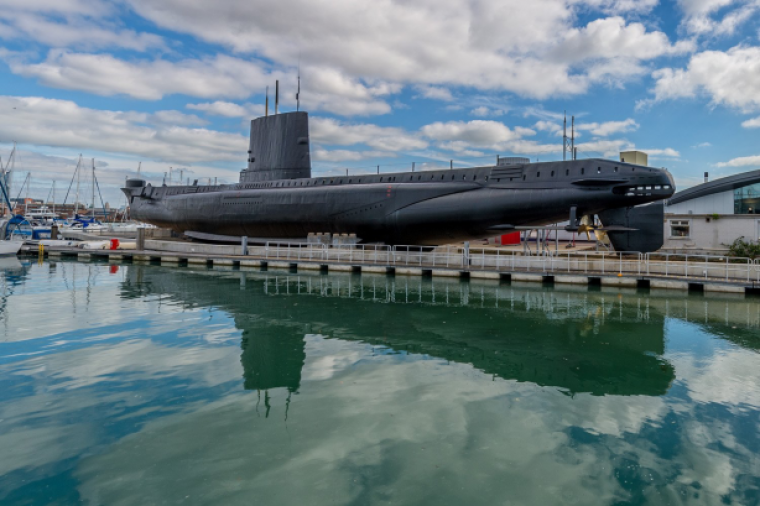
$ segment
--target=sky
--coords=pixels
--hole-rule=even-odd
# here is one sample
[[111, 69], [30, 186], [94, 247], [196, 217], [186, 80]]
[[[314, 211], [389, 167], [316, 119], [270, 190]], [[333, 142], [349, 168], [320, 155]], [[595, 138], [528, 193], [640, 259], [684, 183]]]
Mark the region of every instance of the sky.
[[174, 184], [184, 180], [235, 182], [246, 163], [250, 120], [263, 114], [267, 86], [272, 103], [276, 79], [280, 84], [280, 111], [295, 111], [297, 82], [301, 74], [301, 109], [309, 112], [313, 171], [314, 175], [384, 171], [422, 170], [454, 164], [461, 167], [493, 164], [497, 156], [522, 156], [541, 161], [562, 159], [562, 115], [575, 116], [577, 156], [617, 158], [621, 150], [639, 149], [650, 153], [650, 165], [670, 169], [680, 190], [701, 182], [704, 171], [714, 178], [760, 168], [760, 0], [417, 0], [413, 2], [381, 0], [0, 0], [0, 157], [6, 165], [15, 140], [18, 144], [11, 197], [27, 194], [21, 184], [29, 172], [31, 197], [50, 198], [54, 180], [56, 201], [73, 198], [75, 168], [81, 153], [84, 170], [79, 190], [88, 195], [93, 161], [104, 199], [114, 206], [125, 203], [117, 187], [140, 167], [142, 176], [157, 185], [171, 169]]

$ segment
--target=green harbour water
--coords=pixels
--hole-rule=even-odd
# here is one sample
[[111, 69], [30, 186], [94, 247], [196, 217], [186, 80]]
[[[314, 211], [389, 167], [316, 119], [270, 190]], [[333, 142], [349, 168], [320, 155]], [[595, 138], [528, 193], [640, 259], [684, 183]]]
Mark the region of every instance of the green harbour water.
[[741, 296], [474, 281], [437, 278], [131, 265], [1, 259], [0, 264], [0, 505], [384, 505], [679, 505], [760, 504], [760, 299]]

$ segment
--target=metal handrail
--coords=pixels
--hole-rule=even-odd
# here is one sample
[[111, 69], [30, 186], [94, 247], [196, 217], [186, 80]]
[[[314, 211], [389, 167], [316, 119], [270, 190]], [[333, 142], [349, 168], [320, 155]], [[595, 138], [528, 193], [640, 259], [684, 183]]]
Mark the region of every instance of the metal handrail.
[[[363, 264], [379, 264], [398, 267], [413, 267], [427, 269], [441, 268], [471, 271], [483, 270], [503, 272], [520, 272], [549, 274], [576, 273], [608, 275], [625, 275], [674, 277], [683, 279], [755, 282], [760, 283], [760, 260], [714, 255], [699, 255], [666, 253], [610, 252], [583, 251], [579, 252], [555, 252], [539, 255], [524, 255], [520, 252], [507, 252], [482, 248], [470, 249], [468, 255], [460, 248], [453, 247], [443, 250], [414, 245], [385, 246], [375, 245], [335, 245], [267, 242], [263, 250], [264, 257], [269, 260], [340, 262]], [[262, 249], [251, 247], [248, 254], [255, 255]]]

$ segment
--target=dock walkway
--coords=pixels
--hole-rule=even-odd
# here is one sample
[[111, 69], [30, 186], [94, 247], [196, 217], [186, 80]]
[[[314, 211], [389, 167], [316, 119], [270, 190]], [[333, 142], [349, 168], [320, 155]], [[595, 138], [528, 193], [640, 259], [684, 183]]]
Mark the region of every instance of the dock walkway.
[[[598, 252], [571, 252], [548, 255], [527, 255], [484, 248], [465, 250], [458, 248], [429, 248], [417, 246], [383, 246], [359, 245], [330, 247], [319, 245], [276, 243], [253, 247], [238, 245], [217, 245], [179, 241], [145, 240], [143, 250], [86, 250], [70, 247], [42, 250], [49, 258], [74, 257], [82, 261], [91, 260], [150, 262], [173, 265], [204, 265], [240, 268], [335, 271], [361, 273], [385, 273], [393, 275], [463, 277], [527, 282], [630, 287], [743, 294], [760, 294], [760, 263], [752, 260], [724, 257], [669, 255], [643, 255], [636, 253]], [[27, 254], [39, 254], [38, 250], [28, 249]]]

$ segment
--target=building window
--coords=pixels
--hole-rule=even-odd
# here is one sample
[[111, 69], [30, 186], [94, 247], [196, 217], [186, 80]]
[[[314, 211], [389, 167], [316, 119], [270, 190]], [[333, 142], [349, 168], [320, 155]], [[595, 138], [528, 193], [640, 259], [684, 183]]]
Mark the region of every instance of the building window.
[[670, 237], [675, 238], [686, 238], [690, 237], [690, 220], [670, 220], [670, 227], [671, 231], [670, 233]]
[[760, 183], [749, 185], [734, 190], [734, 214], [760, 214], [758, 210], [760, 206]]

